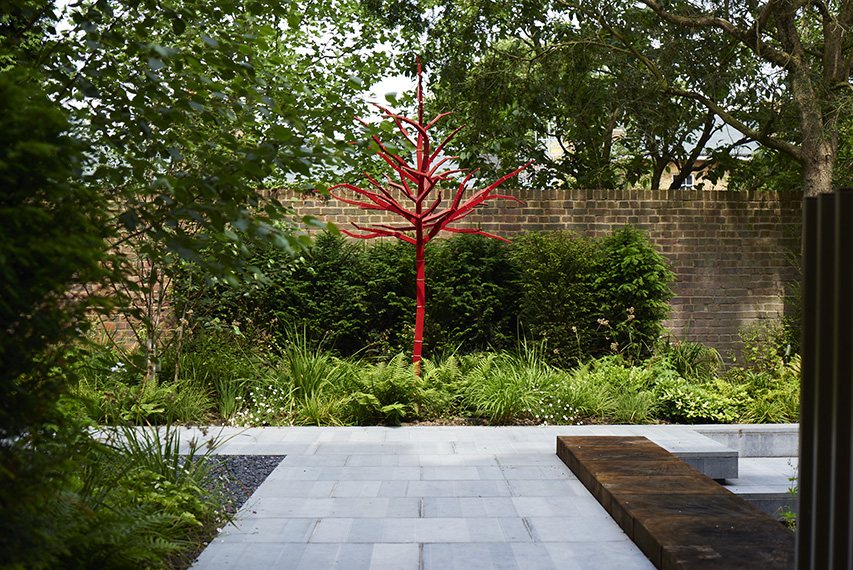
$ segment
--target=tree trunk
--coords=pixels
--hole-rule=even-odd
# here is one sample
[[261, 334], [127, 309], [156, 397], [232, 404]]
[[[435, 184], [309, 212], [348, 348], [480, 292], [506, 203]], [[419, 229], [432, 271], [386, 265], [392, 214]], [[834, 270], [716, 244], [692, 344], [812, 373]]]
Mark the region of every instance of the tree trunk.
[[692, 151], [680, 166], [678, 174], [674, 176], [671, 184], [670, 189], [677, 189], [681, 187], [688, 176], [694, 172], [695, 165], [706, 145], [710, 139], [714, 131], [715, 115], [712, 111], [708, 111], [701, 136], [696, 143]]
[[667, 160], [657, 157], [653, 157], [653, 170], [650, 185], [650, 189], [654, 191], [659, 190], [660, 188], [662, 176], [667, 166]]
[[812, 145], [803, 145], [804, 160], [802, 164], [803, 168], [803, 192], [805, 196], [816, 196], [822, 193], [832, 192], [832, 181], [837, 152], [837, 141], [831, 138], [818, 141]]

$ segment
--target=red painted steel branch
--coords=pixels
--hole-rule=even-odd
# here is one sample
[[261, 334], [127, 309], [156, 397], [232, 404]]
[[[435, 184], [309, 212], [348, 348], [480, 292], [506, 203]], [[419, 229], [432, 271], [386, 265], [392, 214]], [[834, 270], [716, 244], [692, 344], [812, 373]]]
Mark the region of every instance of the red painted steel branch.
[[[329, 189], [332, 195], [343, 202], [365, 209], [389, 211], [401, 217], [405, 222], [399, 225], [378, 224], [364, 225], [352, 224], [360, 233], [341, 230], [351, 237], [366, 239], [384, 236], [398, 238], [416, 246], [416, 316], [413, 361], [417, 366], [421, 360], [425, 314], [425, 283], [424, 246], [442, 230], [454, 233], [478, 234], [507, 241], [503, 238], [478, 229], [453, 228], [448, 225], [462, 219], [485, 201], [503, 199], [524, 203], [514, 197], [491, 193], [501, 184], [516, 175], [534, 161], [531, 161], [495, 182], [474, 192], [468, 198], [464, 198], [467, 186], [476, 170], [468, 173], [452, 195], [452, 202], [441, 210], [443, 199], [440, 183], [452, 181], [451, 175], [466, 171], [459, 169], [439, 170], [445, 163], [459, 157], [446, 157], [434, 162], [446, 146], [463, 127], [453, 130], [435, 149], [431, 149], [429, 131], [438, 121], [450, 113], [441, 114], [424, 125], [423, 106], [422, 71], [418, 61], [418, 84], [417, 89], [418, 117], [416, 121], [395, 113], [379, 105], [384, 117], [393, 119], [404, 138], [416, 148], [416, 166], [410, 165], [406, 159], [391, 152], [376, 135], [371, 136], [380, 149], [376, 152], [399, 176], [400, 182], [395, 182], [385, 173], [387, 187], [366, 173], [365, 177], [374, 190], [369, 190], [350, 184], [339, 184]], [[345, 199], [334, 191], [339, 189], [350, 190], [364, 199]], [[397, 191], [403, 199], [411, 202], [413, 207], [406, 207], [390, 193], [389, 188]], [[436, 195], [428, 201], [434, 190]]]

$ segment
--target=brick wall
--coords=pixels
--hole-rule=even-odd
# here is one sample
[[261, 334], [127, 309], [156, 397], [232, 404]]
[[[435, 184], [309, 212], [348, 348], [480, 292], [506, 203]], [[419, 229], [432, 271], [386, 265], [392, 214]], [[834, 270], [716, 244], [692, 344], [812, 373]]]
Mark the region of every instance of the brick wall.
[[[781, 296], [787, 285], [799, 277], [790, 257], [799, 253], [801, 222], [801, 193], [700, 191], [588, 190], [500, 190], [524, 200], [524, 207], [507, 200], [496, 201], [475, 211], [457, 227], [479, 227], [506, 237], [525, 230], [567, 229], [591, 236], [602, 236], [629, 223], [646, 231], [654, 247], [669, 260], [677, 277], [673, 287], [676, 295], [671, 301], [672, 312], [666, 326], [675, 337], [698, 341], [718, 349], [725, 356], [736, 354], [739, 349], [738, 328], [759, 319], [777, 316], [783, 311]], [[346, 228], [352, 220], [362, 224], [396, 221], [384, 212], [358, 210], [333, 198], [304, 196], [294, 198], [294, 206], [300, 215], [311, 215]]]

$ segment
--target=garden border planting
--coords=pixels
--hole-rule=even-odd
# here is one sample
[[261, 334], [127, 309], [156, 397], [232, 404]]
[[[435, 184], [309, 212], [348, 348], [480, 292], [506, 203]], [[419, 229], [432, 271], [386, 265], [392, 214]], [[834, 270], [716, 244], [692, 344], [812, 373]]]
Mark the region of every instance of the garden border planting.
[[[654, 248], [670, 261], [677, 278], [673, 288], [672, 312], [666, 326], [676, 337], [713, 346], [725, 357], [742, 349], [737, 330], [746, 324], [783, 313], [785, 309], [781, 295], [792, 282], [799, 280], [799, 273], [790, 260], [790, 252], [798, 253], [802, 218], [802, 192], [734, 192], [691, 190], [595, 190], [554, 188], [546, 190], [506, 188], [500, 191], [524, 201], [526, 205], [496, 203], [480, 208], [469, 224], [508, 237], [524, 231], [570, 230], [592, 237], [605, 235], [629, 223], [647, 232]], [[299, 216], [310, 215], [346, 228], [351, 220], [361, 223], [387, 223], [392, 221], [377, 213], [360, 211], [332, 198], [315, 195], [289, 195]]]

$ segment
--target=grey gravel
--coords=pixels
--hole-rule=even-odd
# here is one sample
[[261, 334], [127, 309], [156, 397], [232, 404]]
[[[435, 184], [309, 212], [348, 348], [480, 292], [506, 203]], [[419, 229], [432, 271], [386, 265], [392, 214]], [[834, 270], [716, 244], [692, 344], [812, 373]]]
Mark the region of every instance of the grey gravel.
[[242, 455], [226, 456], [212, 456], [214, 463], [211, 469], [211, 476], [220, 478], [227, 496], [228, 510], [233, 512], [239, 509], [285, 457], [284, 455]]

